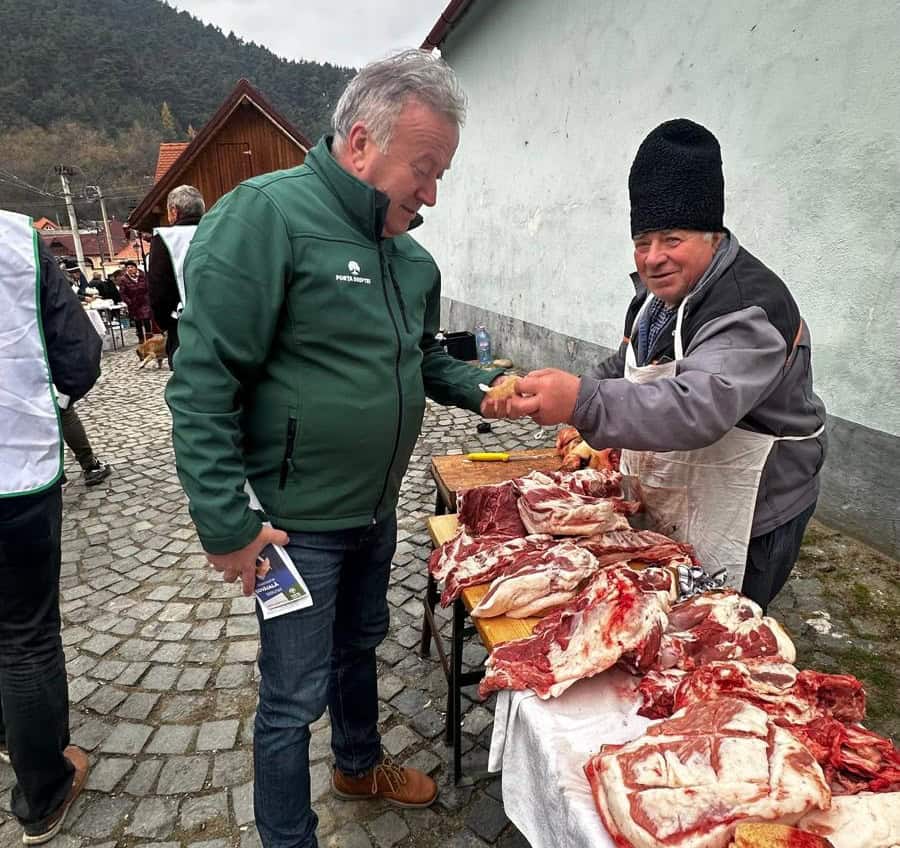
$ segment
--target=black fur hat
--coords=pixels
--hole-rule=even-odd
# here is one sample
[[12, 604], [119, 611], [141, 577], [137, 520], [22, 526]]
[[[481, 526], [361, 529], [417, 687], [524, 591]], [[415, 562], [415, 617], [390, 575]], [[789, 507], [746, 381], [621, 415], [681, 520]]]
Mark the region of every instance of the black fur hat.
[[720, 146], [716, 138], [707, 128], [687, 119], [680, 118], [665, 122], [652, 130], [639, 147], [629, 175], [629, 191], [631, 207], [631, 229], [632, 237], [644, 232], [678, 228], [706, 231], [723, 231], [724, 183]]

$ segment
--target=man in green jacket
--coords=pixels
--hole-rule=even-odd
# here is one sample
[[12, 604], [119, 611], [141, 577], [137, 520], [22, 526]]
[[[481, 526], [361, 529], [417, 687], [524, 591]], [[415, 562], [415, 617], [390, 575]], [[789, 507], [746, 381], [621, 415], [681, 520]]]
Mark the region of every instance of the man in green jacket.
[[[447, 64], [421, 51], [408, 51], [365, 67], [347, 87], [333, 115], [334, 136], [320, 140], [301, 167], [248, 180], [224, 197], [202, 220], [185, 262], [186, 295], [175, 374], [167, 387], [178, 469], [204, 549], [226, 581], [242, 580], [245, 595], [253, 592], [256, 556], [267, 543], [284, 544], [311, 592], [313, 607], [261, 622], [260, 697], [255, 726], [255, 806], [257, 826], [265, 848], [313, 848], [317, 818], [309, 806], [308, 727], [329, 707], [335, 762], [333, 790], [348, 799], [379, 797], [402, 806], [427, 806], [438, 791], [428, 776], [383, 759], [379, 734], [375, 648], [388, 632], [387, 588], [396, 539], [395, 510], [400, 484], [420, 430], [426, 398], [478, 412], [483, 404], [478, 384], [498, 377], [450, 358], [434, 338], [439, 326], [440, 273], [431, 256], [408, 235], [421, 207], [435, 205], [438, 182], [450, 166], [464, 118], [465, 97]], [[249, 506], [243, 483], [248, 479], [273, 527], [267, 527]]]

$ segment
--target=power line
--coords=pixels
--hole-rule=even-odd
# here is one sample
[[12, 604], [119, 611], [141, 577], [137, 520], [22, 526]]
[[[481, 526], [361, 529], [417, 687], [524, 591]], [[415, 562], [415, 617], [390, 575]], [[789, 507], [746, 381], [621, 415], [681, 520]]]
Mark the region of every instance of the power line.
[[59, 195], [53, 194], [30, 184], [16, 175], [4, 169], [0, 168], [0, 179], [4, 177], [8, 178], [2, 181], [7, 182], [23, 189], [29, 190], [42, 196], [49, 197], [59, 197]]

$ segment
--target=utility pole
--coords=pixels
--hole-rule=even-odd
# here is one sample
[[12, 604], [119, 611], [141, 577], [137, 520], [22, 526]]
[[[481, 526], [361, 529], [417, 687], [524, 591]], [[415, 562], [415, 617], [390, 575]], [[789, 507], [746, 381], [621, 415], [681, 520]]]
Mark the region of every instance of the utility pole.
[[84, 273], [85, 264], [74, 205], [72, 199], [68, 179], [73, 173], [67, 166], [59, 165], [54, 169], [61, 181], [66, 205], [70, 222], [79, 270]]
[[99, 186], [90, 186], [86, 188], [95, 192], [100, 203], [101, 212], [110, 259], [111, 261], [115, 252], [113, 247], [104, 197]]

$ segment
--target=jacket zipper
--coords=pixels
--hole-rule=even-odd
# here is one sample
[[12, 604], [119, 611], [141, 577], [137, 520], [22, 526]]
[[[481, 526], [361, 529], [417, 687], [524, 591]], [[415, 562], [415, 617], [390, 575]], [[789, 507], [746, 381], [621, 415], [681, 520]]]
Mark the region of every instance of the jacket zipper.
[[297, 421], [296, 417], [289, 417], [288, 422], [285, 451], [280, 470], [279, 485], [279, 490], [284, 490], [286, 485], [288, 475], [296, 437]]
[[[395, 360], [395, 380], [398, 398], [398, 407], [397, 426], [391, 458], [388, 466], [380, 495], [376, 503], [371, 523], [376, 525], [378, 511], [385, 496], [390, 477], [391, 470], [397, 455], [402, 427], [403, 407], [403, 393], [400, 375], [400, 363], [402, 351], [402, 341], [394, 312], [391, 306], [385, 279], [385, 269], [387, 264], [380, 243], [378, 248], [382, 278], [382, 289], [385, 302], [394, 330], [397, 342], [397, 348]], [[387, 265], [389, 276], [399, 296], [399, 291]], [[402, 299], [400, 301], [402, 313]], [[404, 314], [404, 324], [406, 319]]]
[[387, 267], [388, 275], [390, 279], [399, 305], [401, 316], [405, 330], [408, 334], [410, 330], [407, 318], [405, 307], [405, 305], [399, 285], [395, 278], [391, 264], [388, 259], [386, 263]]

